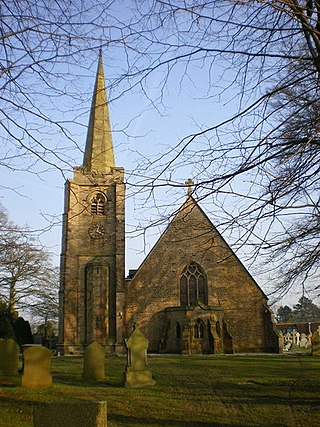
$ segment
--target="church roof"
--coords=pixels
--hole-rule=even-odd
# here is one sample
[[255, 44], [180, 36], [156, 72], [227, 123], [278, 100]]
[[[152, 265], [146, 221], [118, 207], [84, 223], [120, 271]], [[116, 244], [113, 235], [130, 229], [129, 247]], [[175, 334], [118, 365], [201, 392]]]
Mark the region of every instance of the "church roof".
[[108, 173], [111, 167], [114, 167], [114, 156], [110, 123], [108, 105], [106, 93], [105, 81], [101, 50], [100, 52], [98, 66], [92, 100], [88, 129], [85, 151], [84, 155], [83, 166], [87, 172], [97, 172]]
[[[148, 264], [151, 257], [158, 257], [158, 249], [165, 238], [169, 238], [171, 250], [175, 251], [178, 250], [179, 243], [184, 239], [186, 242], [190, 241], [190, 247], [192, 239], [202, 239], [203, 237], [210, 248], [210, 241], [212, 238], [220, 242], [225, 249], [225, 258], [233, 259], [257, 288], [266, 299], [268, 299], [263, 291], [220, 233], [192, 195], [188, 192], [188, 196], [186, 200], [177, 211], [173, 218], [138, 269], [132, 280], [135, 280], [145, 265]], [[187, 260], [190, 254], [184, 253], [185, 260]], [[204, 247], [198, 249], [206, 251]], [[183, 237], [183, 231], [185, 237]]]

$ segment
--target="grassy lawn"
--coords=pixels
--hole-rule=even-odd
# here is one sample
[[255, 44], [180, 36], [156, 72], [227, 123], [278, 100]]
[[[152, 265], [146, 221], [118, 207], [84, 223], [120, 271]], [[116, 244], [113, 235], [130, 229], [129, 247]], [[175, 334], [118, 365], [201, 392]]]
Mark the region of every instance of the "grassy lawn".
[[309, 426], [320, 426], [320, 358], [313, 358], [307, 355], [233, 356], [149, 356], [149, 364], [156, 381], [156, 386], [139, 389], [126, 389], [121, 385], [122, 375], [126, 362], [125, 357], [111, 356], [106, 357], [106, 378], [104, 383], [92, 383], [82, 380], [82, 358], [76, 357], [54, 358], [52, 362], [52, 372], [54, 384], [51, 388], [32, 390], [20, 387], [20, 378], [0, 378], [0, 427], [32, 427], [32, 406], [38, 402], [61, 401], [106, 400], [108, 407], [108, 427], [128, 426], [133, 427], [151, 426], [155, 427], [166, 426], [170, 427], [197, 426], [201, 427], [218, 426]]

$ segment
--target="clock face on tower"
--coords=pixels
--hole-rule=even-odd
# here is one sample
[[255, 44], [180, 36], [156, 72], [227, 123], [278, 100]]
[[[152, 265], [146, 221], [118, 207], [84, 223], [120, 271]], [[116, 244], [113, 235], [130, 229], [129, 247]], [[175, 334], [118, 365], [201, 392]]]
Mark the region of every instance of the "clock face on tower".
[[105, 234], [106, 231], [104, 226], [102, 224], [96, 223], [90, 226], [88, 230], [88, 233], [91, 238], [97, 239], [102, 238]]

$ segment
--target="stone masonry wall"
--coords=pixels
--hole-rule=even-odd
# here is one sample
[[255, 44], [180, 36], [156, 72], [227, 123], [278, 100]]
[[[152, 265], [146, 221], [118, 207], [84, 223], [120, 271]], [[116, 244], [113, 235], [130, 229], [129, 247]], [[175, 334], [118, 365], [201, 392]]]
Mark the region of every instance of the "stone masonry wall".
[[219, 303], [224, 313], [224, 318], [228, 324], [228, 329], [233, 338], [234, 352], [249, 351], [265, 351], [265, 321], [266, 297], [262, 291], [193, 199], [189, 198], [177, 215], [160, 238], [132, 280], [127, 284], [126, 313], [127, 334], [133, 322], [137, 321], [142, 331], [150, 341], [149, 351], [159, 351], [159, 341], [164, 323], [164, 308], [181, 305], [179, 291], [181, 274], [185, 266], [193, 261], [198, 263], [206, 273], [208, 286], [208, 306], [215, 306]]

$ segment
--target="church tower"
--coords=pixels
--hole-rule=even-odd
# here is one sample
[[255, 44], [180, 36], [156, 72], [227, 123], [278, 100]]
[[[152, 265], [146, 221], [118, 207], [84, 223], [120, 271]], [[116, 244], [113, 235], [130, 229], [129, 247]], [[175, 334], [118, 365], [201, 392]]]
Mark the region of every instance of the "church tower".
[[120, 350], [122, 344], [124, 292], [124, 226], [125, 200], [124, 169], [115, 166], [111, 131], [106, 92], [101, 51], [99, 60], [91, 108], [83, 165], [74, 169], [73, 179], [68, 179], [65, 188], [65, 207], [63, 217], [61, 268], [59, 328], [59, 350], [65, 353], [79, 353], [93, 341], [97, 341], [110, 352]]

